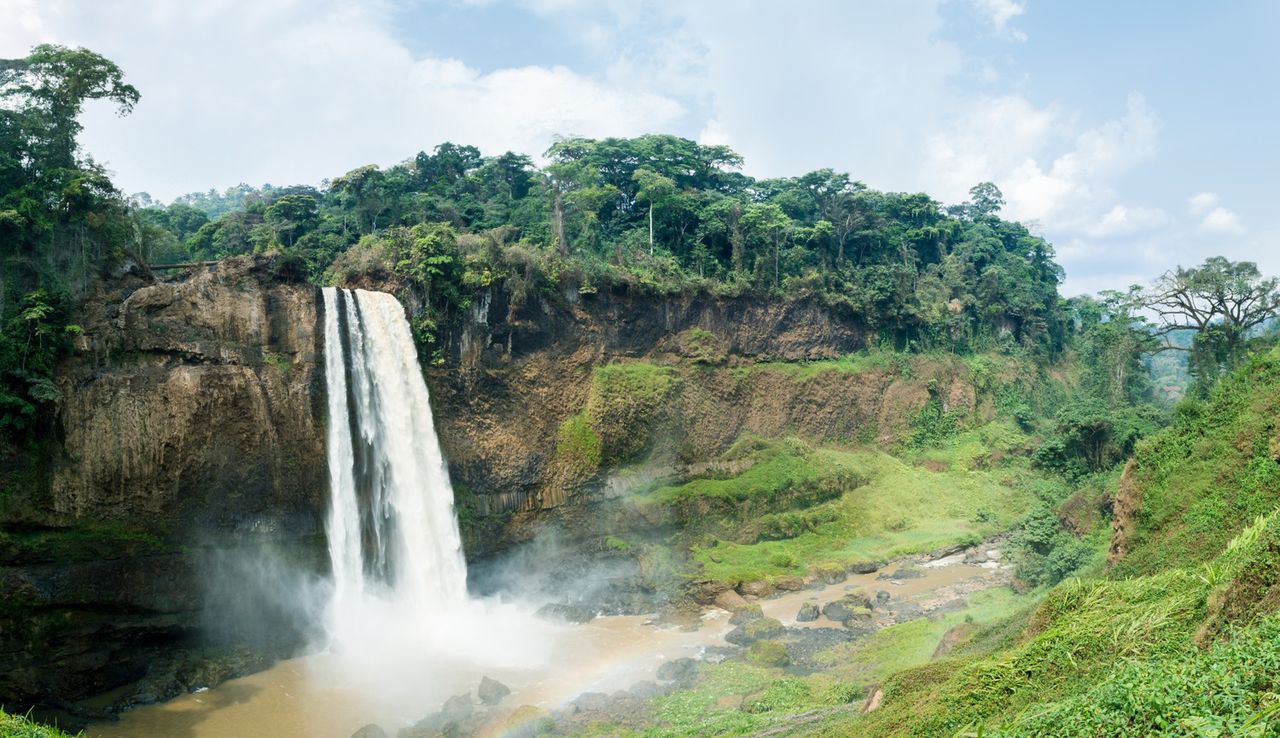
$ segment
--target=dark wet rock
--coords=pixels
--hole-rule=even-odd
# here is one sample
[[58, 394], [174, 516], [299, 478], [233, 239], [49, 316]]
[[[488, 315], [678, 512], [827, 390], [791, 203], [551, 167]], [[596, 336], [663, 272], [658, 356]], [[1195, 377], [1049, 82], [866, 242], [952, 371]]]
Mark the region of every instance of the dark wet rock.
[[702, 661], [712, 664], [719, 664], [739, 653], [738, 649], [732, 647], [714, 646], [710, 646], [705, 649], [702, 655]]
[[732, 589], [726, 589], [719, 593], [714, 600], [714, 604], [730, 612], [734, 612], [741, 608], [748, 606], [749, 604], [742, 596]]
[[627, 692], [633, 696], [642, 699], [650, 699], [664, 695], [670, 692], [671, 687], [660, 685], [653, 681], [646, 680], [637, 683], [628, 688]]
[[849, 642], [855, 638], [856, 634], [846, 629], [818, 627], [814, 628], [792, 628], [787, 630], [783, 639], [787, 644], [787, 649], [793, 668], [805, 671], [817, 671], [829, 668], [829, 663], [819, 661], [817, 656], [840, 644]]
[[740, 625], [764, 617], [762, 607], [758, 604], [748, 604], [735, 610], [732, 615], [729, 622], [734, 625]]
[[894, 621], [899, 623], [920, 618], [925, 614], [922, 608], [913, 603], [897, 603], [892, 610]]
[[838, 600], [830, 602], [823, 606], [822, 613], [830, 620], [843, 623], [852, 619], [869, 615], [870, 600], [864, 593], [855, 592], [847, 594]]
[[879, 590], [875, 593], [875, 597], [873, 605], [878, 608], [882, 607], [890, 601], [891, 597], [890, 593], [884, 590]]
[[701, 579], [691, 581], [686, 587], [686, 592], [691, 599], [701, 605], [708, 605], [714, 603], [719, 595], [729, 589], [726, 584], [719, 580]]
[[779, 591], [802, 591], [806, 585], [803, 578], [795, 576], [786, 576], [777, 578], [774, 582], [775, 588]]
[[694, 680], [698, 678], [698, 660], [685, 657], [668, 661], [659, 666], [657, 676], [659, 682], [672, 682], [683, 685], [692, 684]]
[[796, 618], [797, 622], [811, 622], [815, 620], [819, 617], [820, 611], [816, 604], [809, 602], [802, 604]]
[[384, 729], [375, 724], [368, 724], [355, 731], [350, 738], [390, 738]]
[[884, 562], [856, 562], [847, 567], [850, 573], [862, 575], [873, 573], [877, 571], [884, 566]]
[[843, 582], [847, 579], [848, 573], [843, 567], [822, 566], [817, 568], [814, 572], [816, 579], [824, 584], [831, 585]]
[[597, 692], [587, 692], [580, 695], [570, 702], [571, 713], [575, 714], [583, 712], [602, 712], [607, 711], [613, 699], [608, 694]]
[[443, 705], [439, 714], [445, 722], [455, 722], [464, 720], [473, 714], [474, 708], [472, 699], [470, 693], [463, 693], [449, 698]]
[[903, 567], [891, 573], [882, 573], [877, 576], [877, 580], [899, 581], [924, 577], [925, 573], [919, 569], [914, 567]]
[[485, 675], [482, 679], [477, 690], [477, 696], [482, 703], [488, 705], [496, 705], [512, 692], [506, 685]]
[[535, 612], [538, 617], [555, 622], [581, 624], [591, 621], [596, 617], [596, 613], [592, 610], [580, 606], [563, 603], [548, 603]]
[[962, 544], [955, 544], [937, 549], [926, 555], [927, 560], [935, 560], [958, 554], [964, 551], [966, 546]]
[[765, 617], [739, 626], [725, 636], [727, 642], [737, 645], [746, 646], [758, 640], [774, 638], [782, 634], [783, 626], [777, 619]]
[[754, 597], [761, 598], [770, 596], [774, 591], [774, 586], [770, 583], [766, 581], [743, 582], [737, 587], [737, 591], [745, 597]]

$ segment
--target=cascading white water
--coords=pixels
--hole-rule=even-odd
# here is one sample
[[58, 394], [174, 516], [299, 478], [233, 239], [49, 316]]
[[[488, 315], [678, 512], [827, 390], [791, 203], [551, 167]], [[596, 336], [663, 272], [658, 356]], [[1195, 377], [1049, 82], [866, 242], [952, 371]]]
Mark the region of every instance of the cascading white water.
[[453, 505], [453, 493], [435, 431], [426, 387], [404, 310], [394, 296], [378, 292], [324, 288], [324, 347], [328, 397], [328, 457], [331, 493], [328, 539], [335, 588], [329, 614], [329, 631], [336, 636], [367, 626], [367, 612], [371, 605], [396, 608], [422, 618], [434, 613], [456, 611], [466, 600], [466, 570]]

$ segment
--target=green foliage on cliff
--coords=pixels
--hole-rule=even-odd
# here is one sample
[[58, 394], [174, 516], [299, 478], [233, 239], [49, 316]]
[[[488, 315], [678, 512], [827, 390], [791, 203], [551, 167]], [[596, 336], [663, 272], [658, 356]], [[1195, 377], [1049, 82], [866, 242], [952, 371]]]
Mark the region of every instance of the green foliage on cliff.
[[601, 460], [600, 438], [591, 426], [588, 416], [583, 412], [571, 416], [560, 425], [557, 435], [555, 456], [564, 463], [574, 478], [586, 478], [598, 470]]
[[123, 81], [123, 73], [114, 63], [88, 50], [41, 44], [23, 59], [0, 59], [0, 433], [11, 438], [23, 436], [41, 422], [41, 410], [56, 402], [59, 393], [51, 378], [53, 367], [69, 346], [69, 338], [78, 328], [68, 324], [71, 301], [94, 279], [117, 264], [136, 244], [138, 222], [102, 167], [80, 151], [76, 139], [80, 131], [79, 115], [86, 101], [103, 99], [116, 104], [121, 115], [128, 113], [139, 98], [137, 90]]
[[[274, 249], [296, 254], [317, 278], [333, 263], [332, 275], [345, 279], [380, 269], [395, 272], [421, 288], [441, 315], [448, 313], [452, 292], [464, 297], [490, 282], [557, 293], [619, 288], [665, 294], [694, 291], [815, 298], [857, 316], [878, 333], [896, 343], [964, 350], [1016, 345], [1046, 357], [1061, 352], [1072, 330], [1056, 288], [1062, 276], [1051, 246], [1021, 225], [999, 219], [1000, 194], [989, 182], [974, 188], [971, 201], [947, 208], [923, 194], [876, 192], [846, 174], [823, 169], [796, 177], [757, 180], [738, 173], [742, 158], [729, 149], [662, 134], [628, 139], [561, 139], [545, 153], [551, 162], [540, 170], [528, 156], [512, 153], [484, 158], [475, 147], [447, 143], [388, 169], [364, 166], [334, 179], [327, 187], [238, 187], [221, 194], [187, 196], [166, 207], [152, 206], [152, 222], [169, 228], [171, 242], [183, 241], [188, 257], [204, 259]], [[205, 208], [210, 221], [194, 229], [193, 208]]]

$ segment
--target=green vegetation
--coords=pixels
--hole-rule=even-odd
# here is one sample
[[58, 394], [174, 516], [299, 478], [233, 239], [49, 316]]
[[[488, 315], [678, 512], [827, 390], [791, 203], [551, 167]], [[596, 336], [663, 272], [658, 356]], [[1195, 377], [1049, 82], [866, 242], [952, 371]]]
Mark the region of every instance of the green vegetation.
[[1170, 429], [1137, 446], [1131, 470], [1118, 492], [1118, 506], [1137, 505], [1124, 544], [1129, 552], [1117, 567], [1120, 574], [1152, 573], [1171, 566], [1184, 566], [1208, 561], [1220, 553], [1229, 539], [1257, 516], [1275, 509], [1280, 488], [1280, 467], [1277, 463], [1276, 425], [1280, 410], [1280, 348], [1254, 356], [1236, 373], [1218, 384], [1205, 401], [1187, 401], [1179, 406]]
[[[988, 434], [979, 429], [956, 448], [952, 469], [934, 472], [877, 450], [817, 448], [795, 438], [780, 443], [747, 438], [728, 452], [723, 463], [750, 462], [746, 470], [720, 478], [710, 477], [656, 489], [634, 501], [643, 507], [664, 506], [674, 509], [692, 546], [692, 555], [703, 576], [732, 583], [811, 573], [831, 564], [842, 570], [849, 565], [934, 549], [951, 544], [976, 541], [1010, 527], [1027, 512], [1030, 495], [1024, 487], [1038, 476], [1024, 463], [1011, 463], [998, 470], [973, 470], [962, 459], [989, 454], [991, 449], [974, 450]], [[930, 455], [936, 458], [946, 453], [935, 448]]]
[[9, 714], [0, 709], [0, 738], [71, 738], [70, 734], [57, 729], [40, 725], [31, 721], [27, 717]]

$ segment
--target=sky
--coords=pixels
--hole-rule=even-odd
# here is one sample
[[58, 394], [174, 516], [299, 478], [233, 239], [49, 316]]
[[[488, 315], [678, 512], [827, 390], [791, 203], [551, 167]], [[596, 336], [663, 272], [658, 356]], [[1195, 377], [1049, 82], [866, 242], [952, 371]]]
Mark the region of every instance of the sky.
[[797, 175], [822, 167], [836, 168], [879, 190], [925, 192], [946, 204], [961, 202], [976, 182], [994, 181], [1006, 195], [1005, 217], [1022, 220], [1053, 243], [1067, 273], [1066, 295], [1142, 284], [1176, 265], [1190, 266], [1213, 254], [1256, 261], [1266, 274], [1280, 274], [1280, 212], [1273, 206], [1270, 177], [1280, 166], [1280, 143], [1276, 141], [1279, 4], [1270, 0], [1122, 2], [1111, 0], [600, 0], [0, 0], [0, 58], [22, 57], [37, 42], [89, 47], [118, 63], [143, 96], [133, 114], [121, 119], [106, 105], [92, 106], [85, 115], [82, 146], [113, 173], [119, 187], [167, 201], [182, 193], [246, 184], [315, 184], [365, 164], [391, 165], [446, 141], [476, 145], [488, 156], [511, 150], [538, 156], [557, 135], [630, 136], [659, 131], [730, 146], [746, 157], [745, 173], [760, 177]]

